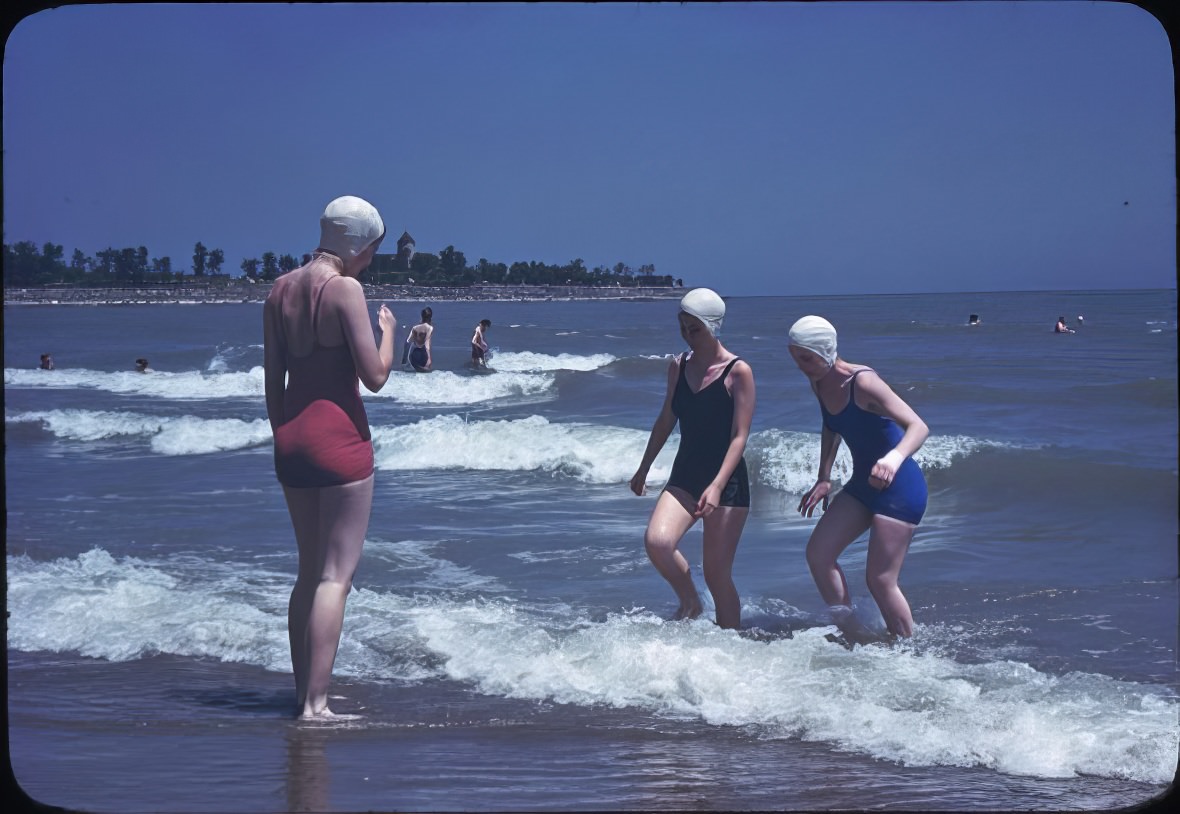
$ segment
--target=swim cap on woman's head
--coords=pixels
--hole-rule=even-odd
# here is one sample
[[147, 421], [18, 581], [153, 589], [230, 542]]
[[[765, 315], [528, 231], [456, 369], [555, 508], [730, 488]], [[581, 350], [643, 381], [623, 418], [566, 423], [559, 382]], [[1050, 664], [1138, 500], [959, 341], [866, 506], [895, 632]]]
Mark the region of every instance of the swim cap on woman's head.
[[833, 366], [837, 356], [837, 333], [833, 325], [824, 318], [812, 314], [798, 319], [789, 330], [789, 340], [790, 344], [810, 351], [818, 355], [826, 361], [829, 367]]
[[680, 309], [686, 313], [701, 320], [714, 337], [720, 333], [726, 309], [724, 301], [717, 293], [707, 288], [698, 288], [690, 291], [683, 297], [680, 303]]
[[342, 196], [329, 203], [320, 218], [321, 236], [319, 247], [342, 258], [355, 257], [384, 235], [385, 227], [377, 210], [369, 202], [354, 196]]

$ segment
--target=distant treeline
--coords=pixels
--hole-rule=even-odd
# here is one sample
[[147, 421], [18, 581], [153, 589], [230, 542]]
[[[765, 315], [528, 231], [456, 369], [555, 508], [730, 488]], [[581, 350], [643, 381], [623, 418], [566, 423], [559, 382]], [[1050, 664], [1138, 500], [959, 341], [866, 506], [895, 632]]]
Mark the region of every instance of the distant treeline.
[[[233, 276], [223, 271], [225, 259], [223, 250], [196, 243], [189, 267], [175, 267], [170, 257], [151, 257], [147, 247], [102, 250], [91, 257], [76, 248], [67, 262], [63, 246], [47, 243], [40, 247], [27, 240], [10, 245], [3, 243], [3, 280], [5, 287], [33, 287], [71, 285], [93, 287], [229, 280]], [[478, 284], [576, 285], [581, 286], [662, 286], [683, 285], [683, 280], [675, 280], [669, 275], [656, 275], [654, 265], [642, 265], [636, 270], [625, 264], [588, 268], [580, 258], [560, 266], [536, 262], [494, 263], [482, 258], [473, 266], [468, 265], [464, 254], [450, 245], [437, 254], [422, 252], [411, 254], [407, 267], [405, 254], [378, 254], [364, 279], [372, 284], [409, 284], [439, 286], [465, 286]], [[310, 254], [295, 255], [266, 252], [259, 258], [244, 259], [239, 267], [245, 278], [266, 283], [308, 261]]]

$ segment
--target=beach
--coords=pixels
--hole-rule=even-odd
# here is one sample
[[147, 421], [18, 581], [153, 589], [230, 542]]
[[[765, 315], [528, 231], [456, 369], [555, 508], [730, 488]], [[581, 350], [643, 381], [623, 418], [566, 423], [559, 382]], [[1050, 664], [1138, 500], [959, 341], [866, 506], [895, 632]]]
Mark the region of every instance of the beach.
[[[819, 297], [730, 297], [722, 339], [754, 369], [759, 398], [748, 448], [753, 504], [733, 570], [742, 601], [742, 630], [718, 630], [700, 574], [700, 529], [682, 544], [708, 609], [702, 620], [670, 622], [677, 600], [643, 553], [643, 529], [676, 450], [676, 435], [656, 460], [644, 498], [627, 489], [662, 399], [670, 355], [682, 351], [674, 298], [485, 300], [387, 298], [399, 320], [398, 349], [424, 303], [435, 308], [434, 374], [395, 373], [381, 393], [364, 392], [377, 468], [373, 515], [349, 605], [331, 693], [336, 722], [295, 721], [285, 611], [295, 571], [294, 540], [274, 468], [262, 392], [261, 309], [257, 301], [96, 304], [75, 308], [5, 300], [8, 738], [15, 781], [34, 801], [75, 810], [114, 812], [729, 810], [1106, 810], [1145, 805], [1169, 790], [1180, 750], [1177, 660], [1177, 327], [1175, 290]], [[816, 474], [820, 409], [785, 351], [786, 327], [805, 313], [823, 314], [839, 328], [842, 356], [871, 365], [928, 423], [932, 435], [917, 455], [931, 495], [901, 575], [916, 623], [914, 639], [895, 647], [839, 647], [802, 555], [814, 522], [794, 510]], [[844, 553], [857, 614], [870, 627], [883, 624], [864, 584], [864, 541]], [[488, 317], [493, 373], [474, 376], [464, 369], [472, 326]], [[1058, 314], [1085, 315], [1076, 335], [1053, 334]], [[57, 370], [36, 370], [39, 354], [52, 353]], [[136, 373], [135, 358], [150, 357], [153, 374]]]

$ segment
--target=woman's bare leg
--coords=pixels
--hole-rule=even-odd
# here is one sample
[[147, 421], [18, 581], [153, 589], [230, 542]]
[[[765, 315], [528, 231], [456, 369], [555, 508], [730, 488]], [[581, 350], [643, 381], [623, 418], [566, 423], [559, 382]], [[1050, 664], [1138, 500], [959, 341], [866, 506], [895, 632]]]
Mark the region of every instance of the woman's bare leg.
[[806, 559], [814, 580], [825, 603], [830, 606], [851, 606], [851, 599], [844, 574], [837, 561], [842, 552], [871, 525], [872, 517], [868, 509], [849, 495], [838, 493], [818, 522], [812, 533], [806, 548]]
[[838, 563], [838, 558], [844, 550], [871, 526], [873, 518], [867, 507], [849, 495], [838, 494], [817, 524], [807, 545], [806, 554], [808, 565], [821, 596], [831, 612], [833, 621], [851, 642], [859, 643], [880, 639], [855, 618], [845, 575]]
[[866, 567], [866, 583], [881, 612], [889, 632], [896, 636], [908, 637], [912, 635], [913, 621], [910, 607], [898, 584], [900, 571], [915, 529], [912, 524], [881, 515], [875, 515], [872, 520]]
[[697, 618], [703, 609], [691, 576], [689, 564], [677, 548], [681, 539], [695, 521], [690, 507], [694, 504], [690, 497], [677, 488], [661, 491], [646, 530], [644, 541], [649, 558], [658, 571], [672, 586], [680, 602], [675, 619]]
[[374, 478], [370, 477], [365, 480], [340, 486], [311, 489], [285, 489], [300, 551], [299, 576], [292, 592], [289, 620], [293, 667], [295, 671], [297, 700], [303, 716], [331, 714], [327, 706], [327, 692], [342, 628], [345, 604], [360, 557], [371, 511]]
[[296, 690], [296, 706], [301, 711], [306, 700], [308, 671], [307, 642], [307, 627], [315, 591], [322, 568], [322, 549], [318, 544], [319, 516], [319, 490], [310, 488], [293, 488], [284, 486], [284, 493], [295, 534], [298, 550], [298, 568], [296, 581], [290, 596], [288, 611], [288, 629], [292, 666]]
[[740, 629], [740, 597], [732, 579], [732, 567], [740, 537], [749, 513], [748, 507], [722, 507], [716, 509], [703, 520], [703, 569], [705, 581], [714, 601], [717, 626], [730, 629]]

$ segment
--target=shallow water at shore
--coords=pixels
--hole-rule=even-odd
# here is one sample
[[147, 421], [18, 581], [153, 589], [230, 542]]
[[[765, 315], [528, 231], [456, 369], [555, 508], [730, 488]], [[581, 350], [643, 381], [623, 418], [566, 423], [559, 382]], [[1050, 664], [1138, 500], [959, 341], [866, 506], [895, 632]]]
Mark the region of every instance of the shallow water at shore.
[[[324, 725], [293, 721], [284, 610], [295, 567], [290, 525], [274, 476], [261, 387], [261, 314], [258, 305], [5, 308], [5, 385], [9, 728], [17, 782], [38, 801], [98, 811], [807, 809], [1074, 810], [1140, 805], [1165, 791], [1178, 754], [1176, 344], [1175, 291], [893, 297], [889, 298], [731, 298], [724, 340], [754, 367], [760, 397], [748, 453], [754, 503], [734, 569], [743, 600], [743, 632], [720, 631], [707, 621], [668, 623], [675, 599], [643, 555], [641, 532], [676, 448], [672, 440], [653, 468], [651, 495], [638, 499], [626, 489], [660, 402], [668, 356], [680, 349], [673, 302], [438, 303], [435, 374], [396, 374], [381, 394], [365, 394], [378, 466], [374, 512], [337, 662], [334, 710], [359, 717]], [[829, 624], [802, 557], [812, 521], [794, 512], [818, 456], [818, 406], [782, 352], [784, 325], [810, 311], [834, 320], [849, 358], [870, 363], [926, 418], [933, 434], [919, 455], [932, 497], [902, 574], [918, 627], [913, 641], [900, 647], [845, 650], [826, 641]], [[470, 326], [489, 316], [496, 373], [477, 377], [462, 370]], [[860, 616], [881, 625], [863, 582], [864, 544], [844, 555]], [[1057, 338], [1051, 322], [1060, 311], [1086, 314], [1086, 332]], [[699, 530], [685, 539], [685, 555], [699, 568]], [[146, 354], [157, 372], [136, 374], [130, 361]], [[59, 361], [55, 372], [34, 369], [46, 350]], [[393, 303], [405, 328], [418, 304]], [[967, 328], [965, 314], [982, 313], [984, 325]]]

